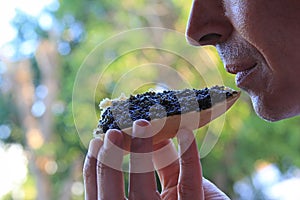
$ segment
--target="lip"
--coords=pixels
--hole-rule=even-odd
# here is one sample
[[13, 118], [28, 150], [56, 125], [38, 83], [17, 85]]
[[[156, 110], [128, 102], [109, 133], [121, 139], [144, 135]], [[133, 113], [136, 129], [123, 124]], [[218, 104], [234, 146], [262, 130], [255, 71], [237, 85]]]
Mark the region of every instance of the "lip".
[[241, 88], [243, 88], [243, 85], [245, 85], [250, 82], [251, 73], [252, 75], [255, 69], [256, 69], [257, 63], [253, 65], [251, 66], [253, 67], [246, 68], [241, 70], [240, 68], [240, 70], [236, 72], [236, 85]]
[[249, 62], [243, 62], [243, 63], [227, 64], [226, 65], [226, 69], [229, 73], [234, 74], [238, 74], [236, 73], [247, 71], [253, 68], [257, 65], [257, 63]]

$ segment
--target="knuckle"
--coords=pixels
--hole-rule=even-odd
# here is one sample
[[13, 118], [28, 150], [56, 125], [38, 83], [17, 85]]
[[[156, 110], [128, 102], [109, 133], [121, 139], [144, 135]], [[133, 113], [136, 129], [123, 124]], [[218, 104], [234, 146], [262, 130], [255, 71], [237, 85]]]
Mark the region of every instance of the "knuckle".
[[177, 189], [180, 199], [192, 199], [196, 200], [199, 199], [203, 199], [203, 192], [201, 191], [202, 189], [201, 187], [196, 185], [180, 182], [177, 187]]
[[168, 189], [162, 192], [161, 195], [161, 199], [166, 200], [177, 200], [177, 187], [173, 187], [175, 188]]
[[150, 171], [154, 171], [155, 170], [154, 167], [152, 160], [152, 155], [150, 154], [139, 154], [131, 153], [130, 158], [130, 172], [134, 173], [138, 173]]
[[102, 163], [100, 162], [98, 162], [97, 165], [97, 175], [101, 177], [102, 176], [103, 176], [105, 171], [108, 167]]
[[107, 169], [114, 169], [121, 170], [122, 166], [123, 158], [123, 153], [118, 150], [110, 149], [102, 149], [99, 154], [98, 159], [97, 166], [98, 172], [101, 171], [103, 171]]
[[141, 190], [138, 190], [131, 192], [128, 199], [131, 200], [142, 200], [140, 199], [147, 200], [160, 200], [162, 199], [158, 191], [155, 191], [151, 194], [150, 195], [146, 193], [139, 191]]
[[96, 162], [97, 162], [95, 158], [91, 157], [87, 157], [84, 163], [83, 170], [83, 176], [85, 180], [89, 179], [94, 173], [93, 173], [96, 169]]
[[133, 138], [131, 142], [131, 152], [140, 153], [148, 153], [153, 152], [153, 148], [152, 143], [153, 145], [152, 138]]
[[185, 155], [183, 156], [182, 156], [180, 160], [180, 164], [183, 166], [190, 166], [196, 164], [195, 159], [192, 155]]
[[184, 194], [189, 192], [193, 190], [195, 186], [190, 184], [182, 183], [184, 182], [179, 182], [177, 189], [179, 194]]

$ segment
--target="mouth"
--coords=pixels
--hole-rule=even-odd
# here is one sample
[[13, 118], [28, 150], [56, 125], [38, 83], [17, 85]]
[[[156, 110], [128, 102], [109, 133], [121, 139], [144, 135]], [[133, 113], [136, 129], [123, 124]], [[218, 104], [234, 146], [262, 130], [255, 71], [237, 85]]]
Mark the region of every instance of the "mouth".
[[250, 82], [250, 76], [253, 72], [255, 69], [257, 65], [257, 63], [255, 63], [252, 67], [241, 70], [236, 72], [236, 85], [241, 88], [242, 88], [244, 84], [245, 85]]

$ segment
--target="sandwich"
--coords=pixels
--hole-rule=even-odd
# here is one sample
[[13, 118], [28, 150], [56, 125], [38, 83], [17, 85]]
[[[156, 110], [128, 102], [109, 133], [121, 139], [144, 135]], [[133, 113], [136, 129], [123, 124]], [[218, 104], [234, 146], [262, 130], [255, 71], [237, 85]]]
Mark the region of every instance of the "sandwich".
[[141, 94], [131, 95], [127, 98], [123, 93], [118, 99], [110, 99], [106, 98], [101, 101], [99, 105], [101, 110], [100, 119], [96, 129], [94, 131], [94, 136], [104, 139], [106, 132], [110, 129], [117, 129], [123, 131], [125, 142], [125, 149], [129, 149], [131, 135], [133, 122], [139, 119], [144, 119], [151, 122], [153, 134], [153, 143], [156, 144], [163, 140], [175, 137], [180, 128], [187, 128], [194, 130], [199, 128], [207, 124], [214, 119], [225, 113], [236, 101], [240, 97], [240, 92], [224, 86], [215, 86], [208, 88], [198, 89], [166, 90], [161, 92], [149, 91]]

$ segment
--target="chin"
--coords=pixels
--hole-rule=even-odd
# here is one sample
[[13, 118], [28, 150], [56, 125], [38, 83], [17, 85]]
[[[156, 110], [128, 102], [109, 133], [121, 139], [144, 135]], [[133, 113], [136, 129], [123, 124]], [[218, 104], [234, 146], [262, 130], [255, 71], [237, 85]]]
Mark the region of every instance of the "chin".
[[257, 115], [261, 118], [265, 120], [270, 122], [274, 122], [289, 118], [300, 114], [300, 113], [295, 113], [295, 109], [291, 107], [285, 106], [277, 102], [277, 104], [273, 101], [265, 101], [259, 97], [251, 97], [253, 107]]

